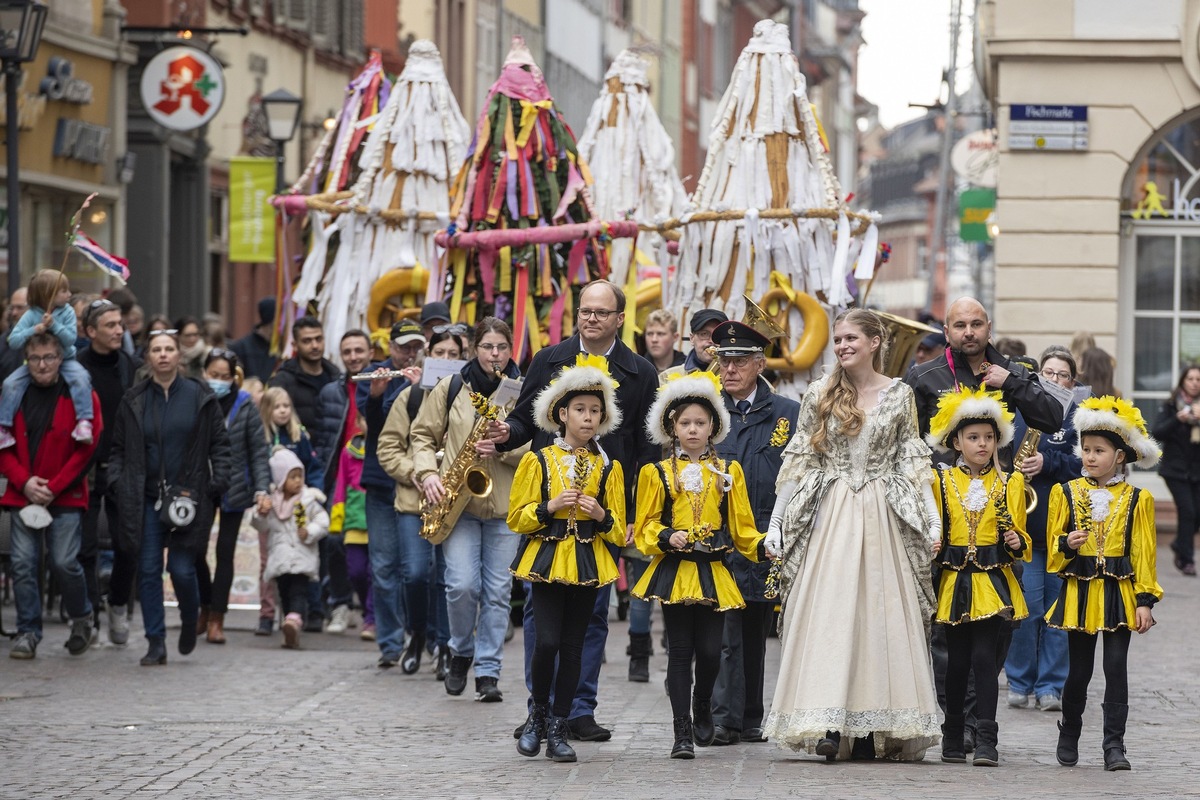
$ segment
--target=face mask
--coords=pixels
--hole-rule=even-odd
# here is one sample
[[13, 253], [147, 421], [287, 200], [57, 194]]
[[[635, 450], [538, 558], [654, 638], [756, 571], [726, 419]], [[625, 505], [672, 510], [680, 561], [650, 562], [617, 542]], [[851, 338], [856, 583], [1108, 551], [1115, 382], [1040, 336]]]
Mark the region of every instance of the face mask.
[[232, 385], [232, 381], [228, 381], [212, 379], [207, 379], [208, 385], [218, 398], [224, 397], [230, 393]]

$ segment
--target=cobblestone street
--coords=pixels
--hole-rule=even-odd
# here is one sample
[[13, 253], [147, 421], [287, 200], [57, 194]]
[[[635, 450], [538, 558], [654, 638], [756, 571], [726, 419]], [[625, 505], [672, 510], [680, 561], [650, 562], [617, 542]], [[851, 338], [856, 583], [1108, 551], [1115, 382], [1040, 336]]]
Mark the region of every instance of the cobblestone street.
[[[828, 765], [814, 757], [785, 754], [770, 743], [701, 749], [693, 762], [669, 761], [671, 712], [662, 687], [666, 660], [657, 643], [662, 624], [655, 618], [651, 683], [626, 682], [626, 625], [613, 617], [597, 719], [614, 730], [610, 743], [576, 743], [580, 762], [565, 766], [517, 755], [510, 731], [524, 716], [520, 631], [506, 647], [502, 704], [486, 705], [447, 696], [425, 663], [416, 677], [375, 668], [376, 650], [353, 630], [344, 636], [304, 635], [302, 652], [282, 651], [278, 634], [269, 639], [252, 636], [253, 612], [234, 613], [229, 643], [221, 648], [201, 642], [190, 658], [177, 655], [173, 630], [167, 668], [139, 668], [145, 642], [136, 635], [127, 648], [104, 646], [72, 659], [62, 647], [68, 629], [53, 620], [34, 662], [11, 661], [0, 644], [0, 750], [5, 773], [0, 793], [4, 798], [111, 797], [331, 798], [356, 797], [758, 798], [771, 796], [940, 798], [1059, 797], [1196, 797], [1200, 739], [1200, 674], [1199, 583], [1179, 576], [1170, 563], [1167, 536], [1159, 540], [1160, 574], [1166, 593], [1153, 634], [1136, 638], [1131, 653], [1130, 721], [1127, 742], [1133, 772], [1104, 774], [1100, 749], [1101, 674], [1093, 681], [1078, 769], [1063, 769], [1053, 759], [1056, 714], [1006, 708], [1001, 692], [999, 770], [940, 764], [935, 754], [918, 764], [854, 763]], [[771, 691], [779, 644], [771, 640], [767, 691]], [[4, 622], [11, 631], [13, 608], [7, 605]]]

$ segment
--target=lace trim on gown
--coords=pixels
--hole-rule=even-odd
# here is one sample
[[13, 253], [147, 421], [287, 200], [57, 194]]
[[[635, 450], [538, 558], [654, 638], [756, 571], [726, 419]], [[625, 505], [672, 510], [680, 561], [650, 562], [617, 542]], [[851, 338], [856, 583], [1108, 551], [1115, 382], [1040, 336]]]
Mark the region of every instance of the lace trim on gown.
[[764, 734], [796, 752], [814, 753], [816, 745], [832, 729], [842, 733], [843, 749], [848, 747], [848, 739], [873, 735], [876, 757], [897, 760], [921, 760], [926, 750], [940, 742], [940, 724], [937, 714], [923, 714], [916, 708], [858, 711], [850, 711], [841, 708], [805, 709], [794, 712], [770, 711], [764, 726]]

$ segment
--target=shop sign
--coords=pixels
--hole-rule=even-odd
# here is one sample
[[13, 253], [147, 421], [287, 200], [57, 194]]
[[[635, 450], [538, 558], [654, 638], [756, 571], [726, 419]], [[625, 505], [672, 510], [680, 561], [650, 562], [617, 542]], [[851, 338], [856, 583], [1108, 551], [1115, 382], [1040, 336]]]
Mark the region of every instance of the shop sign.
[[234, 157], [230, 161], [229, 186], [229, 261], [240, 263], [273, 263], [275, 259], [275, 228], [274, 211], [268, 201], [275, 188], [275, 158]]
[[1086, 151], [1088, 147], [1088, 106], [1066, 105], [1011, 104], [1010, 109], [1010, 119], [1007, 144], [1010, 150], [1033, 150]]
[[90, 104], [93, 100], [94, 90], [92, 84], [73, 75], [74, 65], [70, 60], [62, 57], [52, 57], [47, 64], [47, 75], [40, 81], [39, 92], [50, 100], [83, 105]]
[[995, 209], [996, 193], [994, 189], [980, 189], [963, 190], [959, 195], [959, 219], [960, 225], [959, 238], [965, 242], [988, 242], [992, 239], [987, 224]]
[[[19, 84], [17, 88], [18, 120], [19, 131], [30, 131], [35, 129], [39, 122], [45, 109], [47, 100], [44, 96], [36, 95], [24, 91], [24, 85], [27, 74], [22, 70]], [[7, 125], [6, 110], [7, 106], [5, 94], [0, 92], [0, 125]], [[0, 80], [3, 84], [6, 93], [9, 82], [7, 76], [0, 72]]]
[[976, 186], [987, 188], [995, 188], [997, 184], [999, 155], [995, 129], [985, 129], [968, 134], [956, 143], [951, 154], [951, 165], [956, 175]]
[[223, 102], [225, 90], [225, 78], [220, 64], [205, 52], [192, 47], [176, 46], [158, 53], [144, 67], [140, 85], [141, 100], [149, 116], [158, 124], [175, 131], [190, 131], [205, 125], [217, 114]]
[[54, 157], [74, 159], [92, 164], [101, 164], [106, 161], [107, 147], [110, 132], [109, 128], [73, 119], [59, 118], [52, 150]]

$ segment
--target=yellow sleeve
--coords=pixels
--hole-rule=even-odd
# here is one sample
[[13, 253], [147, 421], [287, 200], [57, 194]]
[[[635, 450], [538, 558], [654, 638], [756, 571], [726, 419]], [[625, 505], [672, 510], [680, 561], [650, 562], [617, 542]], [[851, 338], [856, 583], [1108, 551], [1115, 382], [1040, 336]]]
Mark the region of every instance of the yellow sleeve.
[[507, 518], [507, 525], [513, 532], [521, 534], [530, 534], [546, 527], [537, 517], [537, 508], [543, 502], [541, 491], [543, 476], [540, 463], [535, 452], [527, 452], [516, 469], [509, 499], [509, 512]]
[[[943, 506], [943, 494], [942, 483], [943, 475], [940, 469], [932, 468], [932, 483], [931, 487], [933, 492], [936, 506], [939, 514], [943, 519], [947, 516], [945, 508]], [[942, 535], [949, 536], [949, 530], [944, 530]]]
[[1054, 573], [1061, 571], [1069, 560], [1074, 557], [1075, 552], [1065, 548], [1065, 541], [1070, 521], [1070, 509], [1068, 499], [1061, 484], [1056, 484], [1051, 490], [1047, 508], [1047, 572]]
[[411, 386], [401, 391], [390, 409], [383, 428], [379, 435], [376, 453], [381, 467], [395, 481], [409, 485], [414, 485], [413, 474], [413, 464], [410, 454], [410, 431], [411, 421], [408, 416], [407, 403]]
[[1138, 605], [1152, 605], [1151, 596], [1155, 601], [1162, 600], [1163, 590], [1157, 580], [1156, 563], [1156, 524], [1154, 512], [1154, 500], [1149, 491], [1142, 490], [1133, 517], [1133, 530], [1128, 534], [1132, 536], [1131, 549], [1131, 559], [1134, 572], [1134, 588]]
[[[1024, 490], [1025, 484], [1024, 474], [1018, 471], [1013, 473], [1009, 476], [1006, 488], [1006, 500], [1009, 512], [1013, 522], [1013, 528], [1022, 539], [1023, 547], [1020, 554], [1016, 556], [1014, 560], [1031, 561], [1032, 551], [1032, 540], [1027, 530], [1026, 501]], [[1001, 540], [1005, 532], [1000, 530]]]
[[344, 523], [345, 513], [345, 506], [344, 502], [340, 502], [333, 505], [330, 514], [330, 520], [329, 533], [335, 533], [342, 532]]
[[636, 497], [635, 543], [639, 551], [646, 555], [654, 555], [663, 553], [660, 543], [660, 535], [666, 528], [660, 521], [664, 503], [671, 500], [666, 495], [655, 464], [644, 465], [639, 474]]
[[728, 499], [728, 527], [735, 546], [750, 561], [755, 562], [759, 560], [759, 544], [765, 538], [765, 534], [758, 532], [748, 497], [744, 473], [739, 463], [735, 461], [730, 461], [728, 467], [733, 480]]
[[[416, 418], [411, 424], [410, 447], [414, 480], [418, 481], [430, 474], [438, 472], [437, 451], [443, 447], [448, 421], [448, 411], [446, 407], [449, 380], [443, 379], [437, 383], [433, 389], [427, 393], [422, 402]], [[399, 397], [392, 409], [403, 403]], [[446, 459], [453, 460], [455, 454], [447, 454]]]
[[603, 491], [605, 506], [612, 516], [613, 524], [608, 533], [602, 534], [602, 538], [617, 546], [624, 546], [626, 541], [626, 527], [625, 491], [622, 464], [613, 460]]

